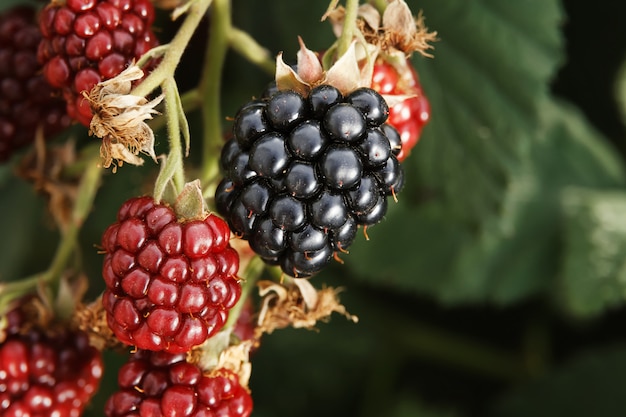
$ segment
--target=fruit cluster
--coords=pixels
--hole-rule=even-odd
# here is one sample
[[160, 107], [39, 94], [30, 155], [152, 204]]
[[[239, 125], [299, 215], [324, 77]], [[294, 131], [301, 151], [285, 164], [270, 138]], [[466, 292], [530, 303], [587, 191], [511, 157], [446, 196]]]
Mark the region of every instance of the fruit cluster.
[[371, 225], [380, 221], [386, 212], [388, 196], [397, 193], [402, 187], [403, 173], [397, 158], [402, 146], [397, 130], [385, 123], [389, 112], [388, 106], [380, 94], [370, 88], [360, 88], [345, 96], [335, 87], [325, 84], [315, 87], [306, 98], [292, 90], [276, 91], [259, 100], [252, 101], [241, 108], [235, 118], [232, 138], [224, 146], [221, 157], [221, 167], [225, 177], [217, 188], [215, 199], [218, 210], [228, 221], [233, 232], [249, 242], [252, 249], [268, 263], [279, 265], [286, 274], [296, 277], [308, 277], [318, 272], [328, 264], [336, 251], [345, 251], [354, 239], [359, 225]]
[[126, 201], [118, 211], [117, 221], [106, 229], [101, 242], [105, 255], [102, 273], [106, 284], [103, 300], [109, 326], [120, 341], [141, 349], [164, 350], [172, 353], [187, 352], [194, 346], [199, 345], [222, 328], [227, 318], [229, 309], [237, 303], [242, 292], [236, 275], [239, 265], [238, 253], [229, 245], [230, 230], [223, 220], [211, 214], [202, 219], [179, 221], [173, 209], [164, 204], [157, 204], [152, 197], [137, 197]]
[[7, 315], [8, 325], [6, 329], [7, 337], [0, 345], [0, 416], [27, 416], [38, 417], [61, 416], [78, 416], [97, 390], [103, 371], [103, 365], [100, 351], [89, 345], [88, 337], [84, 332], [65, 330], [52, 331], [50, 335], [39, 328], [32, 328], [24, 333], [19, 331], [21, 325], [19, 312], [13, 311]]
[[44, 39], [39, 45], [38, 58], [43, 67], [43, 72], [48, 82], [54, 87], [61, 89], [67, 105], [67, 114], [88, 127], [92, 117], [91, 110], [82, 93], [90, 91], [97, 83], [114, 77], [124, 70], [128, 64], [138, 59], [147, 51], [157, 45], [157, 40], [151, 29], [155, 16], [153, 4], [148, 0], [68, 0], [60, 3], [52, 2], [42, 11], [39, 22]]
[[70, 119], [65, 112], [65, 104], [63, 100], [54, 96], [54, 90], [45, 80], [41, 72], [41, 67], [37, 61], [37, 51], [41, 38], [34, 8], [19, 6], [0, 14], [0, 162], [9, 158], [14, 151], [33, 142], [38, 127], [42, 128], [43, 137], [48, 138], [69, 126]]
[[131, 360], [122, 366], [118, 374], [118, 382], [120, 389], [109, 398], [105, 407], [105, 416], [110, 417], [151, 416], [181, 416], [206, 417], [213, 416], [236, 417], [248, 417], [252, 410], [252, 400], [248, 391], [240, 385], [237, 375], [226, 369], [218, 369], [206, 375], [197, 366], [185, 361], [185, 355], [159, 352], [140, 351], [131, 355]]

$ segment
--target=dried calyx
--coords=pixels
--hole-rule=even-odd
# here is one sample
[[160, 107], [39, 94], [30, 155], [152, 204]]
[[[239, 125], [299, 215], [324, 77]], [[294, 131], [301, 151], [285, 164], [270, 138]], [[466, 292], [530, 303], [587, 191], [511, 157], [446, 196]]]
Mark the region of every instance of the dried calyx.
[[120, 166], [125, 162], [135, 165], [143, 165], [143, 160], [138, 155], [143, 152], [148, 155], [156, 162], [156, 156], [154, 152], [154, 133], [144, 120], [152, 119], [154, 115], [159, 113], [154, 109], [163, 99], [163, 94], [150, 101], [143, 97], [130, 94], [133, 82], [141, 79], [144, 75], [143, 71], [136, 65], [131, 65], [116, 77], [98, 84], [88, 93], [84, 93], [90, 105], [93, 115], [90, 126], [90, 133], [102, 139], [101, 154], [103, 167], [107, 168], [113, 164]]

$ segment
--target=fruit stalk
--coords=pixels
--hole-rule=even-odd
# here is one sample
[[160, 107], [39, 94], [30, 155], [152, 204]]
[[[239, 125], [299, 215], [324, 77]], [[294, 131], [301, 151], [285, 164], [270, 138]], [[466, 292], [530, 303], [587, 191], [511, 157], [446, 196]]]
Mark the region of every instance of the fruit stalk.
[[199, 88], [200, 94], [204, 99], [202, 106], [203, 123], [203, 131], [202, 172], [201, 176], [202, 182], [205, 187], [213, 183], [219, 174], [218, 159], [222, 145], [222, 129], [221, 102], [220, 97], [223, 67], [228, 47], [229, 38], [232, 28], [230, 0], [215, 0], [213, 4], [209, 32], [209, 39], [206, 51], [202, 77]]
[[257, 43], [255, 39], [251, 37], [248, 33], [232, 26], [229, 35], [229, 46], [235, 51], [250, 62], [256, 65], [273, 76], [275, 72], [275, 59], [272, 58], [268, 50]]
[[345, 8], [345, 18], [342, 29], [342, 33], [338, 40], [337, 47], [337, 57], [341, 57], [349, 48], [353, 40], [355, 34], [358, 9], [359, 5], [359, 0], [347, 0]]
[[235, 326], [243, 308], [252, 290], [256, 285], [256, 283], [266, 267], [260, 257], [254, 255], [248, 264], [244, 272], [241, 287], [241, 295], [237, 304], [230, 310], [228, 319], [223, 329], [230, 329]]
[[194, 0], [187, 12], [185, 20], [170, 43], [165, 54], [160, 64], [136, 87], [131, 92], [131, 94], [145, 97], [162, 84], [168, 78], [172, 77], [191, 38], [199, 24], [212, 2], [212, 0]]
[[159, 174], [155, 182], [153, 197], [159, 203], [171, 179], [175, 194], [178, 195], [182, 190], [185, 183], [184, 167], [181, 144], [181, 137], [180, 132], [181, 122], [177, 108], [179, 103], [178, 92], [176, 84], [172, 77], [164, 82], [163, 90], [165, 94], [166, 115], [167, 121], [169, 152], [164, 165]]
[[77, 197], [72, 214], [72, 220], [67, 229], [63, 231], [61, 240], [49, 267], [46, 271], [40, 272], [25, 278], [0, 286], [0, 315], [4, 313], [13, 300], [33, 291], [39, 285], [44, 284], [48, 285], [55, 284], [61, 278], [70, 258], [74, 252], [77, 242], [78, 234], [85, 219], [93, 207], [93, 203], [100, 181], [103, 170], [98, 164], [99, 155], [94, 155], [87, 164], [77, 192]]

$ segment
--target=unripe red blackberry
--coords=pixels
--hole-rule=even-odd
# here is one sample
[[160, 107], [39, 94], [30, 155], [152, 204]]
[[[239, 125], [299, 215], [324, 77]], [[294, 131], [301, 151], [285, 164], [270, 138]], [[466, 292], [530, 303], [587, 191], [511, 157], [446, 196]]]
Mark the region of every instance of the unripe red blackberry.
[[39, 45], [38, 56], [39, 62], [44, 65], [43, 72], [50, 85], [62, 89], [69, 115], [88, 127], [92, 117], [90, 107], [82, 95], [84, 91], [89, 92], [97, 83], [114, 77], [158, 43], [151, 29], [154, 19], [154, 8], [150, 0], [67, 0], [63, 2], [52, 2], [41, 13], [39, 22], [44, 39]]
[[240, 384], [237, 375], [225, 369], [217, 369], [206, 375], [195, 365], [186, 362], [183, 354], [174, 355], [163, 352], [150, 352], [141, 350], [131, 355], [130, 360], [120, 368], [118, 375], [119, 390], [110, 397], [105, 406], [105, 416], [110, 417], [153, 416], [196, 416], [247, 417], [251, 414], [253, 405], [250, 393]]
[[381, 95], [369, 88], [358, 88], [344, 97], [333, 85], [316, 86], [306, 98], [291, 90], [276, 91], [269, 88], [268, 96], [244, 105], [236, 115], [233, 127], [233, 138], [226, 143], [221, 154], [221, 167], [225, 177], [215, 192], [217, 209], [228, 221], [234, 233], [249, 241], [250, 247], [269, 264], [280, 265], [284, 272], [295, 277], [308, 277], [320, 271], [331, 261], [334, 252], [346, 250], [355, 238], [358, 225], [374, 225], [385, 216], [388, 196], [399, 191], [403, 181], [403, 173], [396, 157], [402, 146], [395, 128], [385, 124], [389, 109]]
[[15, 332], [15, 325], [8, 330], [9, 335], [0, 345], [0, 416], [79, 416], [98, 388], [103, 371], [103, 365], [100, 351], [90, 345], [86, 334], [79, 331], [62, 330], [50, 335], [39, 329], [33, 328], [23, 334]]
[[382, 94], [391, 96], [398, 95], [414, 95], [390, 107], [388, 123], [396, 128], [400, 135], [402, 143], [402, 149], [398, 156], [398, 160], [402, 161], [409, 155], [411, 150], [419, 141], [423, 127], [427, 124], [430, 118], [430, 102], [424, 93], [415, 68], [407, 61], [405, 76], [401, 76], [396, 68], [388, 62], [380, 60], [374, 66], [372, 82], [372, 88]]
[[105, 252], [103, 275], [106, 285], [103, 300], [109, 326], [120, 341], [126, 344], [149, 350], [163, 350], [174, 353], [189, 351], [194, 346], [199, 345], [222, 328], [228, 316], [228, 312], [237, 302], [242, 291], [236, 275], [239, 265], [238, 253], [229, 245], [230, 231], [226, 222], [211, 213], [203, 219], [180, 220], [169, 206], [157, 203], [150, 197], [131, 198], [121, 206], [115, 223], [108, 227], [102, 238], [102, 246]]
[[33, 142], [38, 127], [42, 128], [44, 137], [48, 138], [68, 127], [71, 120], [65, 113], [65, 104], [55, 91], [47, 84], [41, 72], [41, 67], [37, 61], [37, 50], [41, 35], [36, 19], [35, 8], [24, 6], [18, 6], [0, 13], [0, 161], [6, 160], [16, 150]]

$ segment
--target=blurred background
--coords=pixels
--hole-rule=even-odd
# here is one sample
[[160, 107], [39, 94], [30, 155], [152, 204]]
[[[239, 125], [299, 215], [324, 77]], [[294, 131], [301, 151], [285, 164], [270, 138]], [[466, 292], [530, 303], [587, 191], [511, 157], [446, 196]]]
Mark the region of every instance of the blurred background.
[[[431, 59], [416, 55], [412, 59], [432, 108], [431, 119], [404, 166], [406, 186], [382, 223], [368, 229], [369, 241], [360, 235], [341, 265], [336, 264], [313, 278], [312, 284], [342, 287], [341, 300], [350, 313], [360, 317], [357, 325], [338, 315], [313, 330], [281, 330], [263, 338], [260, 349], [254, 353], [251, 385], [255, 417], [374, 416], [403, 417], [482, 416], [502, 417], [533, 416], [613, 416], [626, 414], [626, 202], [626, 66], [625, 3], [602, 0], [591, 3], [577, 0], [406, 0], [413, 12], [423, 11], [427, 26], [439, 34]], [[57, 236], [42, 201], [27, 184], [12, 178], [7, 167], [0, 168], [0, 228], [6, 236], [0, 244], [0, 277], [19, 277], [43, 269], [54, 251]], [[286, 60], [295, 61], [298, 34], [312, 50], [325, 50], [334, 40], [328, 22], [319, 22], [328, 2], [233, 0], [233, 21], [274, 55], [283, 50]], [[93, 297], [103, 289], [99, 274], [102, 259], [93, 247], [123, 201], [139, 192], [150, 192], [155, 167], [125, 169], [106, 177], [93, 214], [82, 231], [83, 254]], [[231, 52], [224, 74], [222, 114], [232, 117], [239, 106], [263, 91], [271, 76]], [[181, 92], [197, 85], [206, 36], [206, 24], [193, 39], [177, 73]], [[101, 390], [87, 416], [100, 416], [103, 402], [116, 387], [116, 370], [124, 356], [106, 352], [107, 368]], [[175, 33], [177, 25], [162, 14], [158, 36], [163, 40]], [[189, 114], [192, 129], [199, 129], [198, 113]], [[164, 131], [157, 134], [158, 146], [165, 146]], [[75, 135], [86, 140], [86, 131], [76, 127]]]

